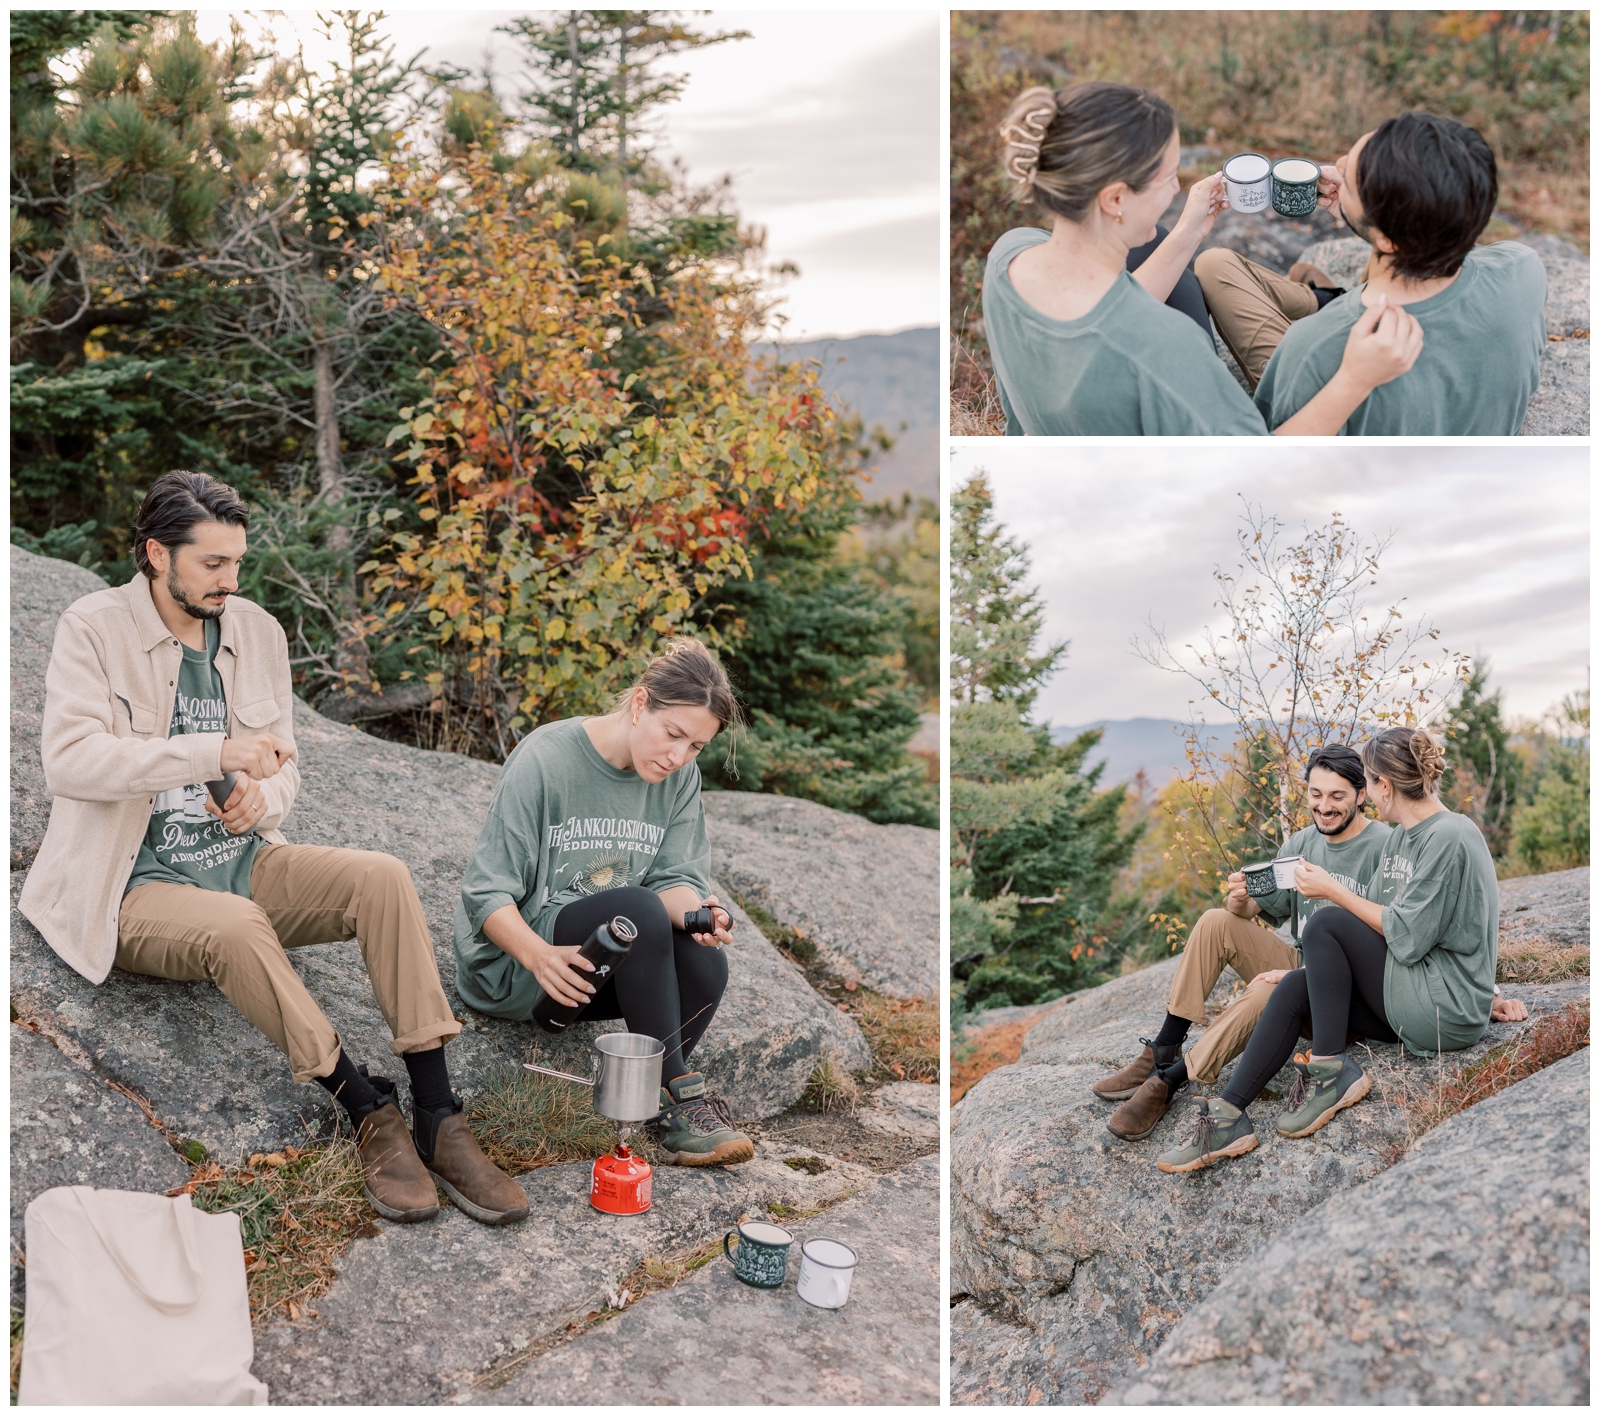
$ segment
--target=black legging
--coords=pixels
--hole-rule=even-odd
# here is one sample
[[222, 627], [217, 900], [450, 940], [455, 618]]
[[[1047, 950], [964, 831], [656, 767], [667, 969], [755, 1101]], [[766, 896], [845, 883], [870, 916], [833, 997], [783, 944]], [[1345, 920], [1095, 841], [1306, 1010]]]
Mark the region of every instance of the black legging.
[[559, 947], [581, 946], [597, 926], [618, 915], [626, 916], [639, 930], [628, 957], [576, 1017], [585, 1021], [624, 1019], [629, 1030], [664, 1041], [663, 1082], [689, 1074], [687, 1058], [712, 1021], [728, 981], [728, 961], [722, 949], [698, 944], [689, 934], [673, 927], [660, 896], [648, 889], [631, 886], [598, 893], [563, 907], [554, 921], [552, 943]]
[[[1196, 322], [1212, 344], [1212, 327], [1201, 287], [1193, 271], [1192, 263], [1181, 273], [1175, 286], [1165, 301], [1166, 305], [1188, 316]], [[1126, 268], [1130, 273], [1138, 269], [1168, 235], [1168, 230], [1158, 224], [1155, 238], [1148, 243], [1130, 250], [1127, 259]]]
[[1383, 936], [1341, 907], [1326, 904], [1314, 913], [1300, 936], [1306, 967], [1290, 972], [1276, 985], [1222, 1098], [1239, 1109], [1248, 1106], [1294, 1053], [1306, 1017], [1313, 1021], [1312, 1054], [1328, 1058], [1344, 1051], [1349, 1034], [1386, 1042], [1398, 1040], [1383, 1012], [1383, 982], [1388, 949]]

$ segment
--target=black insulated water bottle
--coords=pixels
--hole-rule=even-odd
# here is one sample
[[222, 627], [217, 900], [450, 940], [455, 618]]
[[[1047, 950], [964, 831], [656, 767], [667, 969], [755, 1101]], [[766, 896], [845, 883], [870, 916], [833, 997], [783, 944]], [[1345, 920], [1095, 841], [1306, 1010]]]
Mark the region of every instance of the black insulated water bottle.
[[[583, 975], [598, 991], [626, 959], [637, 936], [637, 928], [629, 918], [618, 916], [596, 928], [579, 950], [579, 954], [593, 965], [593, 972]], [[563, 1033], [584, 1005], [564, 1005], [547, 993], [543, 993], [532, 1012], [532, 1019], [549, 1033]]]

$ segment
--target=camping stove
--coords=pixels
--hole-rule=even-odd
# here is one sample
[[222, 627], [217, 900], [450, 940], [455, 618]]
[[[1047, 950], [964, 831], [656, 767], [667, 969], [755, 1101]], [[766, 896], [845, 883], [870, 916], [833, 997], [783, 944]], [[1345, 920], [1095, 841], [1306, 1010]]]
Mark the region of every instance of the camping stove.
[[593, 1207], [605, 1213], [620, 1215], [642, 1214], [650, 1208], [652, 1200], [652, 1167], [631, 1151], [626, 1142], [632, 1127], [619, 1127], [619, 1139], [611, 1152], [597, 1158], [593, 1165], [590, 1200]]

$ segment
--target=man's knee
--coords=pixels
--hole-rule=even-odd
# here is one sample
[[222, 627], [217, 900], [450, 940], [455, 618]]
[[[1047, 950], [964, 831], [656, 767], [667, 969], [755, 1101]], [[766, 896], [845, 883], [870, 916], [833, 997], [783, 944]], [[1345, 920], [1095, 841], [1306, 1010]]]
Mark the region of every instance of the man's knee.
[[236, 969], [246, 960], [261, 960], [283, 955], [283, 949], [271, 920], [266, 911], [252, 901], [235, 895], [216, 892], [218, 898], [215, 909], [204, 925], [202, 952], [208, 977], [216, 979], [221, 971], [230, 967]]
[[1198, 920], [1185, 944], [1185, 951], [1198, 944], [1211, 944], [1219, 942], [1226, 937], [1235, 916], [1223, 908], [1213, 908], [1205, 911]]
[[1214, 247], [1200, 253], [1194, 260], [1193, 269], [1205, 292], [1209, 296], [1213, 287], [1221, 288], [1239, 283], [1245, 262], [1238, 253], [1224, 248]]

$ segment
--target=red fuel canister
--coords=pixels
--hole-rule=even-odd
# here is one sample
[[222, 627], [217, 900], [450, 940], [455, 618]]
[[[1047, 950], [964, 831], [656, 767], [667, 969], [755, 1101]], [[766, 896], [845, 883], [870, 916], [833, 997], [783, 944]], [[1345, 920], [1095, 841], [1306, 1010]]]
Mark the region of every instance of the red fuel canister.
[[613, 1152], [596, 1158], [593, 1167], [590, 1201], [596, 1209], [609, 1214], [624, 1215], [642, 1214], [651, 1207], [652, 1169], [649, 1164], [633, 1154], [627, 1145], [619, 1141]]

